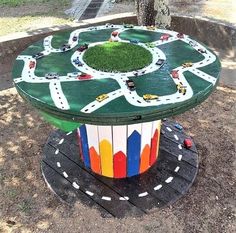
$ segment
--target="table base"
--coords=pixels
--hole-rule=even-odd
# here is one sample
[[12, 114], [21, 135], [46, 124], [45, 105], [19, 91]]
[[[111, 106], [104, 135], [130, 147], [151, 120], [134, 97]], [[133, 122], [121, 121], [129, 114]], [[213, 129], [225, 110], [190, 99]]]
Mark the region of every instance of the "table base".
[[79, 152], [76, 137], [76, 132], [72, 132], [67, 134], [59, 130], [51, 133], [44, 148], [44, 153], [41, 166], [44, 179], [50, 188], [59, 198], [67, 203], [72, 205], [77, 201], [89, 206], [96, 208], [101, 212], [102, 216], [113, 216], [117, 217], [132, 216], [138, 216], [149, 212], [152, 208], [157, 207], [161, 208], [172, 204], [185, 194], [192, 185], [196, 177], [198, 169], [198, 154], [194, 142], [191, 149], [186, 149], [183, 145], [184, 139], [189, 138], [184, 132], [174, 127], [175, 122], [167, 121], [163, 121], [161, 132], [161, 136], [159, 156], [157, 162], [146, 172], [140, 175], [129, 178], [121, 179], [113, 179], [97, 175], [85, 167], [79, 157]]

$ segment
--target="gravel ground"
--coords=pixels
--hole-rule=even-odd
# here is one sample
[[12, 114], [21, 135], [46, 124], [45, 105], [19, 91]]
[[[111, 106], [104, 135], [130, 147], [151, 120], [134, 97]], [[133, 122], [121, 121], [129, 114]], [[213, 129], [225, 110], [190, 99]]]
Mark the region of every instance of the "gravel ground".
[[98, 211], [78, 203], [74, 207], [70, 207], [60, 202], [46, 186], [43, 180], [40, 170], [40, 163], [43, 146], [52, 127], [40, 119], [36, 111], [27, 105], [19, 96], [13, 88], [0, 92], [0, 146], [0, 232], [71, 232], [157, 232], [236, 232], [236, 213], [235, 198], [236, 188], [235, 183], [236, 173], [235, 152], [236, 136], [235, 132], [236, 126], [235, 114], [236, 110], [236, 90], [220, 86], [203, 104], [175, 118], [179, 122], [186, 128], [188, 133], [193, 137], [198, 149], [200, 158], [200, 167], [198, 176], [188, 194], [172, 206], [162, 210], [154, 209], [147, 215], [140, 218], [133, 218], [127, 217], [122, 219], [108, 218], [103, 219]]

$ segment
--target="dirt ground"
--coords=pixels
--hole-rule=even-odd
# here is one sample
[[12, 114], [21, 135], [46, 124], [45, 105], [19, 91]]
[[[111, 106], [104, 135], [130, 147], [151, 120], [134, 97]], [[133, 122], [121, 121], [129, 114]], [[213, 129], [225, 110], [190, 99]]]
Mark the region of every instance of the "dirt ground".
[[[0, 36], [2, 36], [16, 32], [29, 31], [33, 31], [48, 27], [54, 28], [59, 26], [74, 25], [71, 19], [81, 16], [85, 3], [83, 5], [81, 1], [86, 2], [86, 0], [56, 0], [58, 1], [48, 0], [43, 3], [33, 3], [29, 0], [26, 4], [16, 7], [0, 6]], [[235, 26], [236, 24], [236, 17], [235, 13], [236, 9], [236, 4], [231, 0], [169, 0], [171, 14], [175, 14], [193, 16], [201, 16], [229, 23]], [[113, 4], [111, 0], [105, 0], [97, 16], [102, 16], [112, 14], [117, 14], [127, 12], [135, 12], [134, 0], [123, 0]], [[66, 10], [68, 15], [64, 14]]]
[[28, 32], [34, 30], [41, 29], [47, 27], [56, 27], [60, 25], [66, 25], [71, 23], [71, 21], [65, 13], [63, 12], [70, 7], [71, 1], [69, 0], [59, 0], [57, 1], [49, 0], [43, 4], [41, 3], [33, 2], [29, 1], [25, 4], [20, 6], [14, 7], [4, 6], [0, 6], [0, 36], [1, 36], [17, 32], [28, 31]]
[[[203, 17], [224, 22], [229, 23], [235, 26], [236, 24], [236, 17], [235, 13], [236, 9], [236, 4], [231, 0], [169, 0], [169, 6], [171, 14], [175, 14], [188, 16], [195, 17]], [[121, 12], [135, 12], [134, 0], [124, 0], [118, 1], [114, 4], [109, 0], [105, 0], [104, 4], [99, 13], [99, 16], [113, 14], [117, 14]]]
[[236, 174], [235, 146], [236, 142], [236, 90], [220, 86], [204, 103], [190, 111], [174, 118], [186, 128], [188, 133], [193, 137], [198, 149], [200, 158], [200, 167], [198, 176], [188, 194], [172, 206], [161, 210], [153, 209], [150, 214], [139, 218], [126, 217], [122, 219], [108, 218], [102, 218], [97, 210], [89, 208], [78, 202], [74, 208], [60, 202], [54, 194], [46, 187], [40, 171], [40, 163], [43, 146], [49, 133], [53, 128], [40, 119], [36, 111], [27, 105], [19, 96], [13, 88], [5, 90], [0, 92], [0, 214], [0, 232], [20, 232], [24, 233], [31, 232], [62, 232], [66, 233], [81, 232], [158, 232], [189, 232], [213, 232], [217, 233], [230, 232], [236, 232], [236, 200], [235, 196], [236, 190], [235, 180]]
[[[13, 88], [1, 91], [0, 96], [0, 232], [6, 233], [51, 232], [55, 233], [92, 232], [132, 232], [139, 233], [147, 232], [188, 233], [197, 232], [230, 233], [236, 232], [236, 158], [236, 90], [220, 86], [203, 104], [175, 118], [180, 123], [186, 128], [188, 133], [193, 137], [198, 149], [200, 158], [200, 167], [198, 176], [188, 194], [171, 206], [162, 210], [154, 209], [147, 215], [140, 218], [133, 218], [127, 217], [122, 219], [108, 218], [102, 218], [97, 210], [89, 208], [78, 202], [74, 208], [60, 202], [47, 187], [41, 175], [40, 164], [43, 146], [50, 131], [54, 130], [49, 124], [45, 123], [33, 109], [22, 100]], [[39, 15], [47, 9], [38, 7], [32, 6], [29, 8], [16, 11], [4, 8], [0, 8], [1, 27], [0, 31], [1, 35], [17, 31], [32, 30], [45, 25], [50, 26], [67, 23], [63, 17], [32, 17], [26, 13]], [[214, 4], [206, 8], [196, 7], [194, 11], [198, 13], [197, 8], [208, 14], [209, 10], [216, 14], [221, 15], [220, 19], [230, 19], [235, 22], [235, 16], [213, 10], [227, 9], [218, 7], [217, 3], [223, 2], [230, 3], [230, 0], [213, 0], [207, 2]], [[124, 9], [133, 9], [133, 5], [128, 2]], [[183, 1], [174, 1], [177, 9]], [[234, 9], [226, 6], [233, 13]], [[53, 10], [47, 13], [51, 16]], [[206, 1], [193, 1], [197, 3]], [[118, 13], [123, 11], [121, 7]], [[7, 24], [10, 20], [13, 24]], [[117, 10], [119, 5], [112, 11]], [[183, 11], [188, 8], [182, 7]]]

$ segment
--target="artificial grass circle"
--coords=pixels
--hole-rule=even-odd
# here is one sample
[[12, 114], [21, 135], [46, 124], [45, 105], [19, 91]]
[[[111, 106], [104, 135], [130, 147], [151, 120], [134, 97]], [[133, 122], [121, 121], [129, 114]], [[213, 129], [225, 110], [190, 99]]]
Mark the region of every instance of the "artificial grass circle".
[[133, 71], [144, 68], [149, 65], [152, 61], [152, 54], [146, 49], [138, 45], [133, 44], [129, 43], [119, 42], [106, 42], [106, 43], [89, 48], [85, 53], [83, 57], [84, 62], [89, 66], [97, 70], [108, 72], [128, 72]]

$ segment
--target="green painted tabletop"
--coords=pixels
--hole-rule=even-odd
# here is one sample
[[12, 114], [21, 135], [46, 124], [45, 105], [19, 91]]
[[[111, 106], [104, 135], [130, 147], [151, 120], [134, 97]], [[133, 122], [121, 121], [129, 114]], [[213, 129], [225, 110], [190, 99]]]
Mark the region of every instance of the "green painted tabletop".
[[[130, 124], [160, 119], [187, 111], [206, 99], [215, 88], [218, 82], [221, 66], [217, 57], [211, 50], [201, 43], [196, 41], [190, 37], [181, 33], [149, 27], [132, 26], [128, 28], [124, 25], [112, 25], [108, 25], [77, 29], [73, 31], [65, 31], [57, 33], [31, 45], [18, 56], [13, 68], [13, 80], [20, 95], [38, 109], [52, 123], [58, 122], [57, 126], [61, 128], [60, 122], [71, 124], [71, 129], [80, 123], [84, 123], [113, 125]], [[139, 69], [126, 72], [109, 72], [91, 68], [84, 60], [84, 55], [90, 48], [108, 43], [116, 43], [118, 42], [140, 46], [151, 53], [152, 61], [146, 66]], [[110, 59], [109, 54], [106, 59]]]

